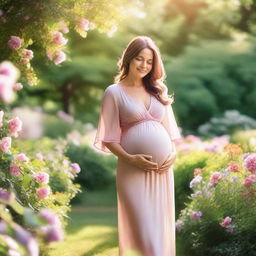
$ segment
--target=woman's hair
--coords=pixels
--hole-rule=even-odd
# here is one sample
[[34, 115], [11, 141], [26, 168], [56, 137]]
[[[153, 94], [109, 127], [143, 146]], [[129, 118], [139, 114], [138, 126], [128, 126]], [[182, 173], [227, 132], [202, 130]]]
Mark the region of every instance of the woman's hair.
[[129, 69], [129, 65], [132, 59], [136, 58], [139, 54], [141, 50], [147, 48], [151, 50], [153, 54], [153, 63], [151, 71], [144, 77], [142, 78], [145, 88], [149, 93], [153, 95], [162, 103], [166, 105], [173, 103], [173, 95], [168, 95], [167, 91], [168, 91], [167, 87], [163, 82], [166, 77], [166, 75], [161, 57], [160, 52], [158, 48], [151, 38], [144, 36], [139, 36], [132, 39], [124, 50], [120, 59], [118, 62], [118, 73], [114, 80], [115, 80], [115, 83], [118, 83], [128, 76]]

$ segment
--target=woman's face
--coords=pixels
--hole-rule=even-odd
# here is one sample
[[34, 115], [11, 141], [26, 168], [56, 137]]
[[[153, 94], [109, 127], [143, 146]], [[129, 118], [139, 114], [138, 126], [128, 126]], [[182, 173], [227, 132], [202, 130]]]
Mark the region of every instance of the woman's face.
[[141, 78], [142, 78], [148, 74], [151, 70], [153, 65], [153, 54], [152, 50], [146, 48], [142, 50], [141, 50], [137, 56], [130, 62], [129, 69], [129, 74], [136, 77]]

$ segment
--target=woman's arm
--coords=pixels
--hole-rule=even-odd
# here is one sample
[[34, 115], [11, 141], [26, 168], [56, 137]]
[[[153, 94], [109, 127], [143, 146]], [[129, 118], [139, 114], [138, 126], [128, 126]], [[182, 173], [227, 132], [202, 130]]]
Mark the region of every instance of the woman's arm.
[[132, 155], [126, 152], [119, 143], [111, 142], [103, 142], [108, 149], [115, 155], [119, 158], [124, 160], [128, 162], [130, 162], [130, 161], [132, 157]]

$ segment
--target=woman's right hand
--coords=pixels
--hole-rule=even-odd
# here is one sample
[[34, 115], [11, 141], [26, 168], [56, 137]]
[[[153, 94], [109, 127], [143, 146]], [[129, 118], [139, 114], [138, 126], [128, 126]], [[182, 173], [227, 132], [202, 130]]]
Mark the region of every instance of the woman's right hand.
[[138, 168], [142, 169], [146, 171], [153, 171], [158, 169], [158, 164], [155, 162], [153, 162], [151, 161], [152, 157], [151, 155], [139, 154], [134, 154], [136, 155], [131, 155], [129, 159], [129, 163], [133, 165]]

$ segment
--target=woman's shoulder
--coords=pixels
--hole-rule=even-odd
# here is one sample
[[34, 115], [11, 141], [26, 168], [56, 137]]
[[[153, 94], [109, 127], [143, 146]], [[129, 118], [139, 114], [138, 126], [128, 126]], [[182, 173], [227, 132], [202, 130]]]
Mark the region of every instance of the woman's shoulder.
[[104, 93], [107, 94], [116, 95], [118, 88], [117, 89], [118, 85], [119, 84], [114, 83], [109, 85], [105, 88], [105, 89]]

